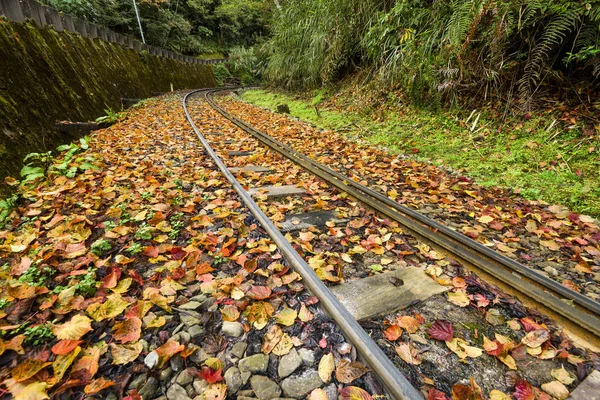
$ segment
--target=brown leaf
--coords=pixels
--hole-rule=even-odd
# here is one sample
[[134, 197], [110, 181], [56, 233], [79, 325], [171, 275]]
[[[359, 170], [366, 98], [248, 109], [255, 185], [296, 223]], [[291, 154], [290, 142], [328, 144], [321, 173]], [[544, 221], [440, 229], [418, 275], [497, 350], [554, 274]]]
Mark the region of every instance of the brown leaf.
[[342, 358], [337, 364], [336, 373], [336, 379], [340, 382], [347, 384], [351, 383], [369, 371], [364, 365], [359, 362], [350, 362]]
[[112, 329], [113, 333], [113, 338], [118, 341], [122, 343], [134, 342], [138, 340], [141, 335], [141, 331], [142, 321], [137, 317], [133, 317], [120, 322], [115, 324]]

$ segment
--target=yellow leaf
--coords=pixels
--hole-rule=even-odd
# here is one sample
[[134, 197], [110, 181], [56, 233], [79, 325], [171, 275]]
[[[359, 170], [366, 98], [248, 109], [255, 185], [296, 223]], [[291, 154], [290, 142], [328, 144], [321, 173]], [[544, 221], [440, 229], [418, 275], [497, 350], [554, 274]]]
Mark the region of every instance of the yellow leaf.
[[306, 322], [311, 321], [314, 317], [314, 315], [309, 311], [308, 307], [304, 304], [302, 304], [300, 310], [298, 317], [302, 322]]
[[17, 394], [14, 399], [17, 400], [39, 400], [48, 399], [49, 397], [46, 391], [48, 387], [48, 384], [43, 382], [35, 382], [28, 385], [20, 391]]
[[332, 374], [335, 369], [335, 365], [334, 358], [332, 353], [328, 353], [322, 357], [319, 363], [318, 369], [318, 373], [321, 379], [324, 383], [328, 383], [331, 379]]
[[566, 399], [569, 395], [569, 391], [564, 384], [558, 381], [552, 381], [541, 385], [542, 390], [550, 395], [554, 398], [560, 400]]
[[92, 330], [91, 325], [91, 321], [88, 317], [79, 314], [72, 317], [70, 321], [65, 323], [61, 325], [55, 325], [52, 329], [57, 338], [61, 340], [65, 339], [70, 340], [78, 340], [82, 337], [88, 332]]
[[492, 400], [511, 400], [511, 397], [502, 392], [498, 390], [491, 390], [489, 394], [489, 399]]
[[111, 352], [113, 359], [113, 364], [119, 365], [126, 364], [135, 360], [143, 350], [143, 346], [139, 341], [134, 343], [129, 343], [121, 345], [113, 343], [110, 344]]
[[287, 326], [291, 326], [293, 325], [298, 314], [296, 311], [291, 308], [286, 307], [279, 312], [275, 315], [276, 322], [282, 325]]
[[566, 385], [569, 385], [574, 382], [575, 379], [572, 374], [565, 370], [563, 365], [560, 369], [555, 369], [551, 371], [551, 375], [557, 380]]
[[458, 306], [462, 307], [466, 307], [470, 304], [470, 300], [464, 290], [459, 290], [457, 291], [448, 293], [448, 301]]
[[53, 363], [54, 377], [55, 381], [53, 382], [58, 383], [62, 379], [64, 375], [75, 359], [81, 351], [81, 347], [78, 346], [71, 352], [65, 355], [58, 355]]
[[288, 354], [291, 350], [293, 346], [293, 342], [289, 335], [285, 332], [279, 342], [272, 351], [272, 353], [281, 356]]
[[101, 304], [97, 303], [92, 304], [85, 310], [95, 321], [100, 322], [104, 320], [109, 318], [113, 318], [119, 315], [127, 308], [128, 304], [119, 294], [115, 293], [108, 296], [105, 302]]
[[263, 353], [268, 354], [272, 351], [279, 342], [283, 336], [283, 332], [279, 325], [273, 325], [265, 336], [263, 342], [261, 349]]

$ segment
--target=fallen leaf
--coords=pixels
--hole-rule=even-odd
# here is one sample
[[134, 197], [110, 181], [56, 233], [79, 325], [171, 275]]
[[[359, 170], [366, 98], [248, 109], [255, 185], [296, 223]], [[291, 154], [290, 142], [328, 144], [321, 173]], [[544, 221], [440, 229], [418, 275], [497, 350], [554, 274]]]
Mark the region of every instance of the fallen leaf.
[[553, 377], [557, 380], [566, 385], [569, 385], [575, 381], [575, 377], [570, 373], [564, 369], [564, 366], [560, 366], [562, 367], [558, 369], [553, 369], [551, 372], [552, 377]]
[[395, 349], [396, 353], [400, 356], [402, 360], [408, 364], [413, 365], [419, 365], [422, 361], [418, 355], [418, 351], [414, 347], [407, 343], [400, 343]]
[[328, 353], [322, 357], [319, 363], [318, 369], [318, 373], [321, 379], [324, 383], [328, 383], [331, 379], [332, 374], [335, 369], [335, 365], [334, 358], [332, 353]]
[[85, 334], [92, 330], [91, 325], [91, 320], [87, 317], [83, 315], [79, 314], [72, 317], [71, 320], [61, 325], [55, 325], [53, 328], [53, 332], [59, 340], [65, 339], [68, 340], [78, 340], [82, 338]]
[[294, 323], [298, 314], [295, 310], [291, 308], [285, 307], [275, 315], [275, 319], [277, 323], [286, 326], [292, 326]]
[[111, 352], [113, 359], [113, 364], [119, 365], [126, 364], [135, 360], [141, 353], [143, 349], [143, 345], [140, 342], [121, 344], [110, 343]]
[[531, 348], [535, 348], [541, 346], [545, 342], [550, 339], [550, 334], [548, 330], [544, 329], [538, 329], [529, 332], [522, 340], [521, 342], [527, 346]]
[[369, 371], [364, 365], [356, 361], [350, 362], [342, 358], [338, 363], [336, 369], [336, 379], [342, 383], [349, 384], [363, 375]]
[[427, 329], [427, 332], [432, 339], [440, 340], [445, 341], [451, 341], [453, 338], [454, 329], [452, 323], [448, 321], [444, 320], [438, 320], [433, 323], [431, 327]]
[[397, 325], [396, 326], [395, 324], [390, 326], [384, 331], [384, 335], [388, 340], [393, 341], [397, 340], [401, 337], [402, 333], [402, 329]]
[[459, 290], [455, 292], [449, 292], [448, 295], [448, 301], [458, 306], [462, 307], [466, 307], [470, 304], [470, 300], [465, 291], [461, 290]]
[[30, 358], [32, 359], [26, 359], [18, 364], [16, 367], [11, 370], [11, 375], [14, 380], [18, 382], [23, 382], [36, 375], [40, 371], [52, 363], [36, 359]]
[[569, 391], [564, 384], [559, 381], [555, 380], [541, 385], [542, 390], [550, 395], [554, 398], [560, 400], [566, 399], [569, 395]]
[[339, 392], [343, 400], [373, 400], [373, 397], [367, 392], [363, 389], [353, 386], [349, 386], [342, 388]]
[[137, 317], [133, 317], [120, 322], [115, 324], [112, 329], [114, 339], [123, 343], [133, 342], [139, 340], [141, 335], [141, 331], [142, 321]]
[[46, 392], [49, 384], [42, 382], [35, 382], [29, 384], [18, 393], [14, 398], [16, 400], [42, 400], [50, 398]]

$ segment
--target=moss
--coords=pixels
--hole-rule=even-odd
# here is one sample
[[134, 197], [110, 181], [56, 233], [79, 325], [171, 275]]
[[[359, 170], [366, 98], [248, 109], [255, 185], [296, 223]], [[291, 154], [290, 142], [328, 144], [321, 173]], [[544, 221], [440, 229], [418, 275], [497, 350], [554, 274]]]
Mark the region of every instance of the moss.
[[[0, 59], [11, 61], [3, 63], [0, 72], [0, 148], [8, 150], [0, 159], [0, 183], [6, 176], [19, 173], [22, 157], [31, 152], [43, 152], [52, 150], [58, 145], [75, 138], [57, 134], [54, 126], [56, 120], [86, 121], [103, 115], [106, 108], [120, 109], [120, 97], [147, 98], [155, 91], [169, 91], [172, 83], [174, 90], [203, 87], [212, 87], [216, 85], [211, 67], [207, 65], [192, 64], [150, 55], [143, 55], [117, 44], [83, 37], [69, 32], [58, 32], [49, 27], [38, 28], [35, 24], [0, 21]], [[0, 193], [7, 188], [0, 186]]]

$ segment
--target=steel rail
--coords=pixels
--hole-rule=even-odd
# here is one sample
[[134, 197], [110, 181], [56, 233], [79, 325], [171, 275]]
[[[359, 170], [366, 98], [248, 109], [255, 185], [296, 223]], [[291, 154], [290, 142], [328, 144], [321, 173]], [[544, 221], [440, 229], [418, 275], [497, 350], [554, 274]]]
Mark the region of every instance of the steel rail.
[[[401, 205], [378, 192], [354, 181], [350, 178], [321, 164], [249, 125], [240, 119], [230, 114], [216, 103], [211, 95], [224, 89], [215, 89], [206, 92], [205, 96], [210, 105], [223, 116], [246, 132], [273, 149], [334, 186], [398, 222], [417, 235], [439, 246], [485, 272], [526, 296], [555, 312], [591, 334], [597, 339], [600, 335], [600, 304], [581, 294], [576, 292], [497, 252], [413, 210]], [[563, 299], [571, 300], [573, 305], [567, 304]]]
[[377, 376], [391, 396], [395, 399], [422, 400], [423, 396], [416, 390], [354, 318], [329, 289], [318, 277], [312, 269], [298, 253], [237, 180], [214, 151], [195, 125], [187, 107], [187, 100], [190, 96], [203, 90], [191, 91], [183, 97], [183, 106], [187, 120], [209, 155], [232, 186], [246, 206], [273, 240], [288, 262], [301, 275], [304, 284], [313, 294], [319, 298], [322, 306], [340, 328], [367, 364]]

